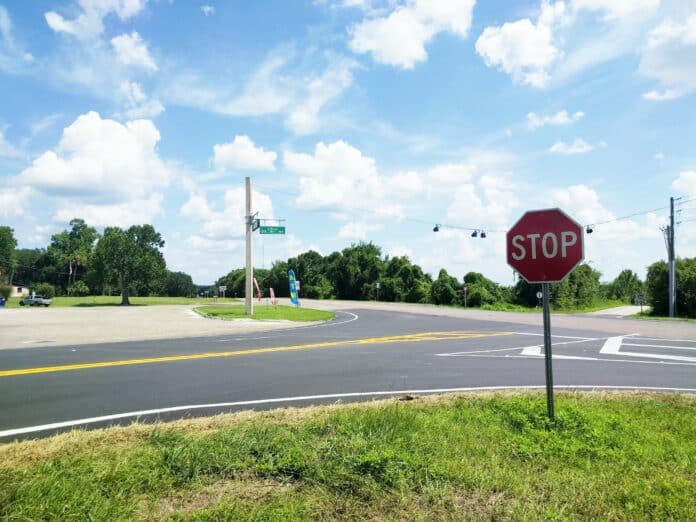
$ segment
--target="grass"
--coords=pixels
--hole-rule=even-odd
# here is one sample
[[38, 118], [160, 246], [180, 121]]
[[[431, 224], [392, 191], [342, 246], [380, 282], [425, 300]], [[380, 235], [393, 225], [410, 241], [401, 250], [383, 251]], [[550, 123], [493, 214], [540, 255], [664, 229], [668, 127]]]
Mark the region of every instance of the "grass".
[[[557, 313], [566, 314], [585, 313], [604, 310], [616, 307], [626, 306], [627, 303], [617, 300], [602, 300], [588, 306], [565, 308], [558, 308], [551, 305], [551, 313]], [[543, 312], [541, 306], [535, 307], [527, 307], [519, 305], [501, 302], [502, 303], [487, 304], [480, 307], [481, 310], [512, 312], [539, 313]]]
[[[141, 306], [160, 305], [177, 305], [200, 304], [220, 302], [238, 303], [239, 299], [229, 298], [195, 298], [173, 297], [155, 297], [130, 297], [130, 301], [131, 305]], [[121, 296], [101, 296], [67, 297], [62, 296], [53, 298], [51, 307], [84, 307], [107, 306], [119, 306], [121, 302]], [[19, 302], [21, 298], [15, 297], [9, 299], [6, 306], [10, 308], [16, 308], [20, 307]]]
[[635, 394], [557, 394], [557, 424], [551, 427], [546, 419], [544, 394], [524, 393], [443, 397], [255, 413], [248, 412], [174, 423], [65, 434], [43, 440], [0, 445], [0, 518], [7, 520], [118, 520], [141, 519], [204, 520], [495, 520], [695, 520], [696, 514], [693, 492], [696, 485], [696, 399], [692, 396]]
[[[336, 313], [308, 308], [280, 305], [275, 306], [255, 305], [253, 314], [250, 319], [267, 320], [313, 321], [326, 321], [334, 318]], [[213, 318], [226, 320], [248, 318], [245, 314], [245, 308], [242, 306], [202, 306], [194, 309], [202, 315]]]
[[634, 319], [665, 321], [692, 322], [696, 322], [696, 318], [678, 317], [674, 317], [658, 316], [652, 315], [649, 311], [647, 311], [629, 316], [629, 318]]

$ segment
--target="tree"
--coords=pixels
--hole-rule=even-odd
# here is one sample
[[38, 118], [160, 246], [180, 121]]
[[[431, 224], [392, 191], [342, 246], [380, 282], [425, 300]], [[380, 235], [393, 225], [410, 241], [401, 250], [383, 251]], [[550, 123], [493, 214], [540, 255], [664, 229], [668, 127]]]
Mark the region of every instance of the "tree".
[[83, 219], [76, 218], [70, 221], [70, 230], [66, 230], [52, 236], [52, 240], [49, 249], [60, 262], [67, 276], [66, 284], [65, 285], [66, 289], [77, 281], [78, 267], [86, 268], [91, 260], [95, 241], [99, 238], [95, 228], [87, 225]]
[[150, 224], [132, 226], [125, 231], [118, 227], [107, 227], [97, 245], [97, 250], [103, 262], [105, 281], [119, 284], [121, 291], [121, 305], [130, 305], [129, 299], [131, 288], [136, 288], [138, 292], [144, 295], [160, 288], [166, 276], [166, 263], [160, 250], [164, 245], [164, 241], [159, 233]]
[[190, 275], [183, 272], [173, 272], [167, 271], [167, 275], [162, 292], [163, 295], [170, 297], [194, 297], [196, 294], [196, 288]]
[[17, 242], [14, 236], [14, 230], [7, 226], [0, 226], [0, 282], [6, 281], [11, 285], [13, 280], [14, 272], [17, 266], [17, 261], [15, 255], [15, 249], [17, 245]]
[[42, 249], [15, 249], [15, 256], [17, 263], [17, 268], [13, 279], [27, 286], [31, 286], [33, 282], [41, 281], [40, 272], [42, 257], [46, 251]]
[[643, 289], [643, 283], [635, 272], [629, 269], [625, 269], [618, 275], [610, 285], [608, 289], [608, 298], [620, 300], [628, 303], [632, 302], [637, 293], [641, 293]]
[[588, 306], [595, 302], [599, 293], [599, 280], [601, 273], [593, 269], [587, 263], [583, 263], [575, 268], [563, 281], [551, 285], [551, 299], [554, 305], [561, 309]]
[[439, 305], [442, 304], [446, 305], [455, 304], [460, 304], [460, 300], [461, 286], [457, 280], [457, 279], [449, 275], [445, 269], [441, 269], [436, 280], [432, 284], [431, 290], [432, 302]]
[[[696, 317], [696, 258], [677, 258], [676, 263], [676, 308], [678, 316]], [[658, 316], [665, 316], [669, 315], [668, 266], [665, 261], [659, 261], [649, 266], [646, 281], [646, 285], [648, 301], [651, 307], [651, 314]]]

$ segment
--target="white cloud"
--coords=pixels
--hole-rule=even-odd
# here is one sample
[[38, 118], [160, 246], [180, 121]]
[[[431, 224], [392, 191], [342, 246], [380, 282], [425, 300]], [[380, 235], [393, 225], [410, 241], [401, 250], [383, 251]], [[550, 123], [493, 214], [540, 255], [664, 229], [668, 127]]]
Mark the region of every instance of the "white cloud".
[[479, 227], [483, 229], [505, 229], [510, 220], [511, 213], [519, 204], [518, 198], [515, 194], [514, 185], [508, 178], [490, 175], [483, 175], [474, 182], [460, 184], [454, 190], [453, 196], [447, 211], [447, 221], [453, 224], [462, 224], [474, 228]]
[[103, 18], [110, 14], [115, 14], [122, 20], [126, 20], [140, 13], [145, 7], [147, 0], [76, 0], [82, 12], [76, 18], [69, 20], [57, 13], [52, 11], [46, 12], [44, 16], [49, 27], [56, 32], [61, 32], [73, 35], [79, 38], [89, 39], [97, 36], [104, 32]]
[[[322, 128], [321, 113], [325, 106], [338, 97], [353, 83], [353, 70], [359, 66], [357, 62], [331, 53], [325, 53], [326, 67], [322, 70], [305, 71], [309, 59], [296, 63], [295, 53], [284, 50], [274, 52], [254, 70], [240, 89], [231, 95], [228, 84], [233, 84], [237, 79], [217, 80], [217, 84], [223, 84], [224, 88], [215, 87], [195, 73], [180, 74], [164, 89], [163, 98], [166, 102], [193, 107], [221, 114], [236, 116], [258, 116], [275, 114], [284, 115], [286, 125], [296, 134], [309, 134]], [[316, 57], [309, 52], [307, 57], [316, 63]]]
[[653, 157], [654, 159], [659, 161], [663, 160], [665, 156], [664, 155], [662, 152], [658, 152], [653, 155]]
[[9, 13], [5, 7], [0, 4], [0, 71], [11, 73], [17, 73], [25, 70], [27, 66], [34, 62], [34, 58], [32, 54], [24, 50], [17, 42], [14, 37], [12, 27], [12, 22]]
[[29, 207], [30, 199], [32, 195], [32, 190], [28, 187], [20, 187], [14, 188], [0, 189], [0, 217], [6, 218], [22, 216]]
[[563, 55], [562, 51], [556, 47], [553, 37], [554, 26], [562, 19], [565, 13], [565, 5], [562, 1], [552, 4], [542, 0], [541, 11], [535, 24], [528, 18], [506, 23], [501, 26], [487, 26], [477, 40], [475, 46], [476, 50], [488, 67], [497, 67], [512, 76], [515, 81], [536, 87], [545, 87], [550, 79], [548, 71], [551, 65]]
[[215, 12], [215, 7], [210, 5], [201, 5], [200, 8], [203, 13], [206, 17], [209, 16], [213, 15]]
[[93, 226], [115, 226], [126, 227], [137, 224], [152, 223], [153, 219], [162, 212], [163, 195], [159, 193], [152, 193], [147, 198], [129, 200], [121, 203], [107, 204], [80, 204], [76, 205], [74, 200], [67, 200], [60, 203], [58, 209], [55, 213], [53, 219], [59, 222], [66, 223], [78, 216]]
[[363, 155], [362, 152], [342, 140], [327, 144], [321, 142], [317, 143], [313, 154], [297, 153], [289, 151], [284, 152], [284, 165], [287, 170], [300, 176], [299, 181], [300, 195], [296, 201], [298, 207], [306, 209], [329, 209], [339, 212], [354, 209], [371, 209], [378, 214], [396, 216], [403, 216], [403, 208], [398, 202], [394, 202], [385, 191], [385, 180], [379, 175], [374, 159]]
[[610, 21], [629, 17], [635, 14], [642, 14], [656, 11], [660, 5], [660, 0], [572, 0], [571, 5], [572, 9], [576, 11], [586, 10], [599, 12], [603, 13], [604, 20]]
[[291, 130], [297, 134], [307, 134], [315, 132], [320, 126], [319, 114], [324, 105], [336, 98], [353, 83], [353, 69], [358, 65], [353, 60], [343, 59], [337, 59], [334, 63], [330, 64], [324, 72], [319, 76], [309, 80], [306, 87], [306, 97], [300, 103], [295, 104], [287, 119], [287, 123]]
[[696, 197], [696, 171], [683, 171], [679, 174], [678, 178], [673, 181], [671, 186], [675, 190], [690, 197]]
[[390, 176], [384, 177], [383, 183], [385, 192], [388, 197], [397, 198], [407, 198], [419, 195], [423, 195], [425, 191], [425, 186], [419, 174], [414, 171], [398, 172]]
[[126, 108], [118, 116], [125, 119], [154, 118], [161, 114], [165, 109], [159, 100], [148, 98], [143, 91], [141, 85], [136, 82], [131, 82], [127, 80], [123, 80], [119, 87], [119, 94]]
[[642, 48], [639, 70], [641, 74], [648, 78], [656, 80], [661, 86], [661, 90], [652, 90], [643, 94], [643, 98], [652, 101], [664, 101], [678, 98], [696, 91], [696, 77], [693, 73], [693, 68], [696, 61], [696, 13], [689, 16], [682, 24], [668, 19], [661, 23], [650, 32], [647, 44]]
[[510, 75], [515, 82], [540, 88], [559, 83], [589, 68], [635, 51], [644, 36], [647, 24], [653, 22], [660, 0], [583, 0], [559, 1], [541, 0], [538, 17], [525, 18], [498, 26], [486, 27], [476, 43], [476, 49], [489, 67], [496, 67]]
[[156, 71], [158, 68], [148, 49], [147, 44], [136, 31], [129, 34], [122, 34], [111, 39], [111, 43], [118, 60], [122, 64], [141, 68], [150, 71]]
[[216, 170], [239, 169], [261, 171], [272, 171], [276, 169], [274, 163], [277, 157], [276, 153], [272, 151], [266, 151], [261, 147], [257, 147], [251, 139], [245, 135], [236, 135], [231, 143], [218, 144], [214, 145], [214, 155], [212, 162]]
[[584, 117], [584, 113], [580, 111], [570, 114], [566, 110], [562, 110], [554, 114], [546, 115], [539, 115], [533, 112], [527, 113], [527, 124], [529, 129], [532, 130], [548, 125], [569, 125], [578, 121]]
[[338, 232], [338, 238], [354, 240], [366, 240], [371, 232], [381, 230], [384, 226], [377, 224], [370, 224], [363, 222], [356, 222], [352, 221], [343, 225]]
[[350, 29], [351, 39], [348, 46], [356, 53], [370, 53], [376, 62], [411, 70], [416, 64], [427, 59], [426, 45], [440, 32], [450, 32], [462, 38], [467, 36], [470, 28], [475, 0], [462, 0], [455, 2], [440, 0], [408, 0], [405, 5], [398, 6], [388, 15], [365, 19]]
[[196, 235], [188, 237], [187, 244], [194, 250], [193, 254], [202, 253], [221, 253], [234, 251], [240, 249], [244, 245], [244, 241], [234, 240], [230, 240], [210, 239]]
[[0, 158], [19, 158], [24, 156], [24, 153], [17, 147], [8, 142], [4, 135], [3, 131], [0, 129]]
[[476, 166], [470, 163], [458, 164], [450, 163], [448, 164], [443, 164], [430, 168], [427, 172], [428, 178], [439, 183], [444, 183], [448, 185], [468, 182], [476, 172]]
[[16, 178], [19, 183], [30, 186], [50, 196], [71, 197], [80, 200], [96, 200], [100, 203], [120, 203], [132, 199], [141, 199], [149, 194], [152, 189], [169, 184], [170, 172], [157, 153], [156, 146], [161, 134], [150, 120], [133, 120], [124, 124], [108, 119], [102, 119], [98, 113], [90, 112], [79, 117], [69, 126], [65, 128], [57, 149], [43, 153]]
[[[181, 207], [180, 212], [182, 216], [203, 222], [202, 230], [205, 236], [210, 239], [224, 239], [239, 238], [245, 234], [245, 191], [243, 187], [225, 190], [221, 204], [223, 210], [216, 210], [217, 205], [212, 205], [208, 202], [204, 193], [191, 193], [188, 201]], [[272, 219], [274, 215], [271, 198], [262, 193], [252, 190], [252, 208], [254, 212], [259, 212], [259, 217], [265, 219]]]
[[574, 155], [572, 154], [583, 154], [592, 151], [595, 147], [582, 139], [576, 139], [571, 143], [567, 143], [563, 141], [559, 141], [555, 143], [549, 148], [549, 152]]

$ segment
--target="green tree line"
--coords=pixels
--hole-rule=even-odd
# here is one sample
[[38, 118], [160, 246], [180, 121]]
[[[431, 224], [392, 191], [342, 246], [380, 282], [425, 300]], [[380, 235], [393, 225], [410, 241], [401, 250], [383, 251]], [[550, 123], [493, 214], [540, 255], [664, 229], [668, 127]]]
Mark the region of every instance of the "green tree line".
[[[272, 287], [277, 297], [288, 297], [288, 270], [293, 269], [301, 284], [301, 297], [323, 299], [375, 300], [464, 306], [466, 288], [466, 306], [498, 308], [506, 305], [532, 307], [540, 305], [536, 295], [541, 285], [527, 283], [522, 279], [512, 286], [501, 285], [476, 272], [468, 272], [460, 279], [442, 269], [435, 278], [404, 256], [391, 257], [383, 255], [380, 247], [371, 243], [359, 243], [325, 256], [311, 250], [284, 261], [275, 262], [270, 269], [255, 269], [254, 274], [265, 297]], [[649, 266], [647, 284], [632, 270], [623, 270], [612, 282], [600, 283], [601, 273], [586, 263], [579, 265], [563, 282], [551, 284], [551, 302], [555, 309], [588, 308], [607, 300], [634, 303], [639, 295], [644, 295], [647, 304], [654, 305], [655, 314], [666, 315], [665, 308], [659, 303], [662, 298], [666, 303], [667, 287], [666, 278], [659, 269], [665, 262], [658, 262]], [[680, 315], [691, 316], [696, 312], [696, 279], [695, 260], [680, 260], [677, 268]], [[238, 268], [219, 278], [214, 284], [227, 286], [227, 296], [244, 297], [245, 272], [243, 268]]]
[[73, 219], [69, 224], [70, 228], [53, 235], [47, 248], [27, 249], [18, 249], [13, 229], [5, 226], [0, 228], [0, 283], [8, 284], [19, 283], [45, 296], [64, 295], [78, 296], [91, 295], [121, 295], [122, 304], [129, 304], [130, 295], [140, 296], [157, 295], [177, 297], [194, 297], [197, 289], [188, 273], [168, 271], [162, 251], [164, 240], [151, 224], [135, 225], [128, 228], [108, 227], [100, 234], [81, 219]]
[[[0, 285], [18, 282], [42, 294], [75, 295], [121, 295], [123, 304], [127, 304], [130, 296], [154, 295], [191, 297], [196, 295], [197, 289], [188, 273], [168, 271], [162, 252], [164, 240], [152, 225], [135, 225], [128, 228], [108, 227], [100, 234], [81, 219], [73, 219], [68, 229], [53, 235], [47, 248], [18, 250], [12, 227], [0, 226]], [[255, 276], [266, 297], [271, 287], [278, 297], [288, 297], [288, 270], [293, 269], [301, 283], [301, 297], [321, 299], [373, 300], [467, 306], [475, 307], [538, 306], [538, 286], [520, 279], [514, 286], [501, 285], [476, 272], [465, 273], [461, 278], [442, 269], [435, 278], [405, 256], [386, 256], [376, 244], [362, 242], [324, 256], [312, 250], [273, 264], [270, 269], [255, 269]], [[555, 309], [572, 309], [590, 307], [604, 300], [615, 300], [631, 304], [639, 294], [644, 294], [655, 315], [667, 315], [667, 264], [662, 260], [649, 265], [645, 283], [631, 270], [624, 270], [610, 283], [600, 283], [601, 273], [587, 264], [581, 264], [562, 282], [551, 285], [551, 302]], [[680, 316], [696, 317], [696, 258], [677, 260], [677, 309]], [[245, 273], [240, 267], [217, 279], [213, 294], [220, 285], [227, 285], [227, 296], [243, 297]]]

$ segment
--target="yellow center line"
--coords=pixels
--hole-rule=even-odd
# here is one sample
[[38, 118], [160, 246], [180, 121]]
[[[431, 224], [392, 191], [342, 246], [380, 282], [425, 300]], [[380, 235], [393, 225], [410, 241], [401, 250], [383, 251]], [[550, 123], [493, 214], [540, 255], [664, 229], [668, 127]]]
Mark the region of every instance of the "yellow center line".
[[373, 344], [383, 344], [405, 342], [445, 341], [507, 335], [513, 335], [509, 332], [480, 332], [450, 331], [448, 332], [427, 332], [397, 336], [376, 337], [362, 339], [330, 341], [298, 345], [247, 349], [234, 351], [201, 353], [122, 360], [83, 363], [19, 369], [0, 370], [0, 378], [5, 377], [98, 368], [184, 361], [202, 359], [218, 358], [268, 353], [315, 349], [346, 345]]

